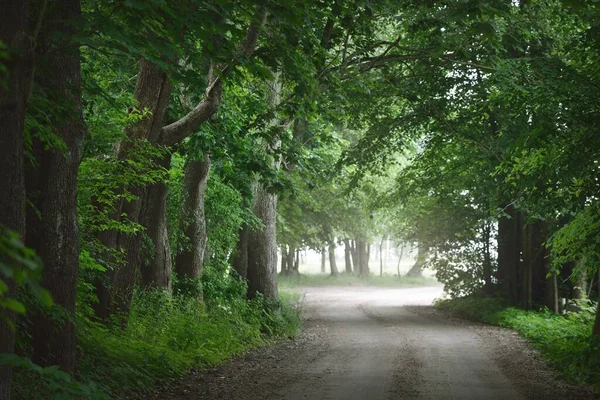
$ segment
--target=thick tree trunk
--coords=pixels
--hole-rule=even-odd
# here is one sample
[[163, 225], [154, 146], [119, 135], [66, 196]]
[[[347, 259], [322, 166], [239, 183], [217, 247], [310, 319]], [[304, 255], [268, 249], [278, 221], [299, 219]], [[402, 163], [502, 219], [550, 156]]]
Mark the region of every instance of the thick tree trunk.
[[290, 245], [288, 250], [287, 257], [287, 263], [289, 266], [289, 273], [292, 274], [296, 271], [294, 271], [295, 265], [295, 258], [296, 250], [291, 246]]
[[[8, 0], [0, 2], [0, 39], [7, 47], [9, 58], [3, 61], [9, 77], [5, 86], [0, 84], [0, 169], [2, 176], [2, 188], [3, 192], [0, 196], [0, 235], [5, 235], [7, 230], [15, 232], [25, 241], [26, 221], [25, 175], [24, 166], [24, 129], [25, 111], [33, 81], [35, 37], [30, 37], [28, 33], [28, 22], [29, 0]], [[13, 353], [15, 333], [11, 325], [15, 322], [15, 314], [2, 309], [2, 318], [0, 318], [0, 353], [8, 354]], [[0, 368], [0, 399], [10, 399], [11, 377], [11, 367], [3, 364]], [[10, 298], [16, 296], [16, 284], [11, 280], [7, 280], [4, 275], [0, 275], [0, 279], [8, 285], [8, 290], [2, 295]], [[0, 263], [12, 264], [10, 259], [0, 253]]]
[[339, 276], [339, 272], [337, 266], [335, 255], [335, 245], [331, 242], [328, 247], [329, 259], [331, 276], [335, 277]]
[[[81, 72], [79, 50], [76, 46], [69, 48], [69, 39], [59, 39], [57, 43], [49, 44], [47, 51], [48, 62], [47, 69], [40, 70], [40, 83], [50, 93], [55, 93], [60, 102], [52, 121], [54, 132], [66, 144], [66, 151], [52, 149], [44, 151], [40, 165], [40, 187], [39, 210], [41, 214], [39, 246], [36, 250], [44, 262], [41, 285], [51, 292], [55, 304], [66, 311], [66, 317], [58, 318], [48, 315], [39, 315], [33, 318], [32, 340], [33, 344], [33, 361], [43, 366], [57, 365], [66, 372], [74, 373], [76, 356], [74, 320], [78, 273], [79, 243], [77, 219], [77, 176], [83, 150], [83, 141], [87, 132], [83, 119], [81, 89]], [[76, 32], [72, 24], [63, 24], [63, 20], [74, 21], [81, 17], [80, 0], [62, 0], [51, 5], [48, 23], [44, 29], [48, 32], [61, 32], [68, 38]]]
[[367, 242], [360, 236], [356, 238], [356, 247], [359, 270], [359, 275], [362, 277], [369, 277], [368, 259]]
[[298, 247], [296, 250], [296, 254], [293, 271], [297, 274], [299, 272], [300, 254], [300, 250]]
[[185, 168], [185, 173], [183, 186], [184, 198], [180, 222], [180, 229], [184, 238], [184, 242], [176, 257], [175, 266], [175, 270], [178, 276], [193, 279], [201, 278], [204, 260], [204, 254], [208, 240], [204, 210], [205, 196], [210, 167], [210, 160], [207, 155], [204, 161], [187, 161]]
[[240, 229], [236, 248], [235, 252], [232, 258], [232, 267], [242, 279], [247, 280], [248, 256], [248, 241], [249, 229], [245, 223]]
[[260, 184], [256, 182], [254, 190], [254, 202], [253, 209], [254, 213], [262, 222], [264, 226], [262, 229], [254, 229], [249, 232], [248, 243], [248, 266], [247, 270], [248, 286], [248, 297], [253, 298], [260, 292], [266, 299], [276, 299], [278, 296], [278, 290], [276, 276], [277, 261], [276, 242], [276, 209], [277, 199], [275, 195], [270, 193]]
[[506, 299], [513, 304], [519, 304], [519, 276], [520, 250], [520, 230], [519, 215], [512, 205], [508, 205], [506, 209], [507, 216], [500, 218], [498, 222], [498, 278], [503, 287]]
[[417, 259], [416, 259], [415, 263], [407, 273], [406, 276], [409, 277], [422, 277], [422, 270], [425, 263], [429, 254], [429, 248], [425, 245], [419, 242], [418, 247]]
[[345, 239], [344, 242], [344, 248], [345, 268], [345, 272], [350, 275], [353, 271], [351, 255], [351, 250], [349, 240]]
[[522, 261], [519, 269], [520, 273], [521, 291], [520, 297], [521, 299], [521, 307], [528, 311], [532, 309], [532, 265], [533, 258], [531, 252], [531, 244], [532, 230], [530, 224], [526, 224], [522, 229]]
[[[146, 288], [156, 288], [171, 291], [171, 286], [172, 266], [171, 251], [167, 227], [167, 201], [168, 187], [165, 182], [158, 182], [147, 187], [146, 195], [143, 204], [141, 222], [146, 230], [146, 234], [152, 243], [153, 251], [148, 253], [142, 249], [142, 265], [141, 270], [142, 286]], [[170, 167], [171, 159], [170, 153], [161, 159], [156, 163], [167, 170]]]
[[326, 257], [327, 259], [326, 252], [326, 248], [323, 246], [321, 249], [321, 273], [325, 273], [326, 271]]
[[[105, 231], [98, 234], [98, 238], [107, 248], [121, 250], [125, 252], [124, 262], [117, 265], [113, 271], [109, 271], [107, 275], [107, 282], [97, 281], [97, 293], [99, 301], [96, 307], [96, 315], [104, 321], [110, 313], [119, 312], [127, 316], [132, 297], [136, 278], [139, 273], [140, 265], [140, 234], [111, 231]], [[166, 73], [148, 60], [140, 59], [135, 94], [139, 110], [146, 109], [150, 112], [136, 124], [125, 129], [130, 142], [121, 142], [117, 156], [121, 161], [129, 158], [138, 141], [148, 140], [153, 143], [157, 141], [161, 133], [164, 115], [171, 95], [172, 85]], [[116, 215], [120, 218], [124, 217], [134, 223], [140, 223], [142, 203], [146, 194], [146, 187], [138, 186], [129, 190], [136, 198], [130, 201], [122, 201], [117, 207]]]

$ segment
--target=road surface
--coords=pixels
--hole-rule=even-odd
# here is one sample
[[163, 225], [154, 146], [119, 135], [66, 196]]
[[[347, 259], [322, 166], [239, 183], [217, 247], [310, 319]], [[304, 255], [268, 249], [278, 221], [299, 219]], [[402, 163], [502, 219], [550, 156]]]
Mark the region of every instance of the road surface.
[[405, 399], [579, 399], [596, 398], [589, 389], [573, 387], [555, 380], [552, 373], [528, 346], [514, 333], [503, 329], [448, 320], [429, 307], [414, 307], [428, 305], [443, 293], [441, 287], [396, 288], [358, 287], [301, 288], [306, 325], [304, 335], [297, 342], [288, 342], [255, 351], [244, 358], [206, 373], [194, 373], [155, 397], [166, 399], [324, 399], [356, 400]]

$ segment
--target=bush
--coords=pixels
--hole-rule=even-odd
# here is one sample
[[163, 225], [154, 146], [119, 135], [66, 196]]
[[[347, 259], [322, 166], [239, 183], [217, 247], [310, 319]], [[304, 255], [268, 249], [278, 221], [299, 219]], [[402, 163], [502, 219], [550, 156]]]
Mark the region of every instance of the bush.
[[458, 316], [477, 321], [513, 329], [519, 333], [543, 354], [552, 367], [556, 369], [559, 377], [574, 383], [588, 383], [600, 387], [600, 347], [591, 335], [595, 314], [595, 305], [588, 301], [580, 302], [580, 312], [570, 312], [563, 316], [551, 313], [547, 310], [539, 311], [526, 311], [510, 307], [500, 298], [468, 297], [456, 299], [438, 301], [435, 306]]
[[[245, 298], [246, 284], [238, 279], [223, 275], [209, 266], [206, 278], [202, 278], [205, 300], [200, 302], [195, 296], [173, 295], [160, 290], [135, 292], [130, 315], [126, 328], [117, 323], [107, 326], [89, 319], [86, 313], [78, 313], [77, 320], [78, 350], [78, 370], [75, 382], [59, 370], [38, 367], [25, 358], [18, 360], [15, 371], [15, 399], [33, 399], [108, 398], [104, 394], [114, 397], [144, 397], [143, 393], [153, 387], [179, 377], [194, 368], [205, 368], [219, 364], [254, 347], [270, 343], [273, 339], [292, 337], [297, 333], [300, 325], [300, 317], [297, 308], [292, 304], [293, 298], [284, 295], [281, 301], [268, 301], [260, 297], [250, 301]], [[20, 347], [28, 354], [27, 343], [21, 343]]]

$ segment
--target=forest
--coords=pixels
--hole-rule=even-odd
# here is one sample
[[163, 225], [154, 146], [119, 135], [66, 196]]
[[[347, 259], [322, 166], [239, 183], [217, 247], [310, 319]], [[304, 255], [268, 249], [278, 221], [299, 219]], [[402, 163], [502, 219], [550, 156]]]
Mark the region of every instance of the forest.
[[[416, 262], [411, 270], [388, 277], [399, 280], [431, 270], [449, 297], [439, 307], [501, 325], [515, 327], [491, 312], [506, 310], [524, 316], [541, 315], [545, 322], [530, 328], [530, 337], [553, 330], [548, 321], [576, 326], [577, 335], [566, 332], [565, 354], [556, 365], [568, 361], [576, 382], [600, 385], [600, 180], [600, 1], [591, 0], [0, 0], [0, 399], [127, 398], [165, 384], [195, 369], [217, 365], [254, 347], [297, 336], [303, 322], [293, 294], [281, 290], [277, 281], [303, 277], [299, 254], [307, 249], [320, 253], [331, 281], [349, 276], [366, 282], [383, 272], [383, 246], [414, 249]], [[343, 249], [344, 263], [336, 263], [335, 248]]]

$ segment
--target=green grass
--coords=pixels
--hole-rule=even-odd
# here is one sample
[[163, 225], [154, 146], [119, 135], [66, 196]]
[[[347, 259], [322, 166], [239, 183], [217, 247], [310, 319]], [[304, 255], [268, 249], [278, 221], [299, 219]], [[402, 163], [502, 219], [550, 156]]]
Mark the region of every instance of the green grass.
[[337, 277], [333, 277], [329, 275], [301, 275], [292, 276], [284, 276], [280, 275], [278, 279], [280, 287], [285, 289], [287, 288], [325, 286], [367, 286], [390, 287], [405, 287], [431, 285], [436, 285], [439, 283], [433, 278], [425, 277], [411, 278], [386, 275], [382, 276], [371, 276], [367, 278], [358, 277], [357, 275], [343, 274]]
[[435, 306], [459, 317], [508, 328], [515, 330], [537, 348], [555, 370], [560, 378], [576, 384], [591, 384], [600, 388], [600, 345], [593, 338], [591, 334], [595, 313], [595, 307], [591, 305], [584, 306], [581, 312], [558, 315], [545, 311], [526, 311], [509, 307], [500, 299], [494, 298], [472, 297], [466, 298], [439, 301]]
[[112, 398], [145, 398], [146, 391], [182, 376], [192, 369], [202, 369], [217, 365], [245, 352], [249, 349], [268, 344], [277, 339], [293, 337], [299, 332], [301, 319], [297, 305], [297, 295], [284, 293], [279, 301], [268, 301], [261, 298], [249, 301], [239, 294], [245, 292], [245, 287], [235, 288], [228, 294], [225, 289], [219, 291], [220, 298], [209, 299], [204, 303], [189, 297], [172, 296], [163, 292], [138, 292], [134, 299], [127, 327], [121, 329], [116, 323], [109, 327], [80, 316], [77, 324], [78, 346], [78, 362], [77, 381], [69, 382], [75, 387], [67, 392], [64, 382], [68, 378], [52, 370], [44, 371], [35, 366], [27, 359], [14, 360], [15, 372], [14, 399], [50, 399], [93, 398], [88, 395], [72, 395], [76, 393], [97, 392], [97, 399]]

